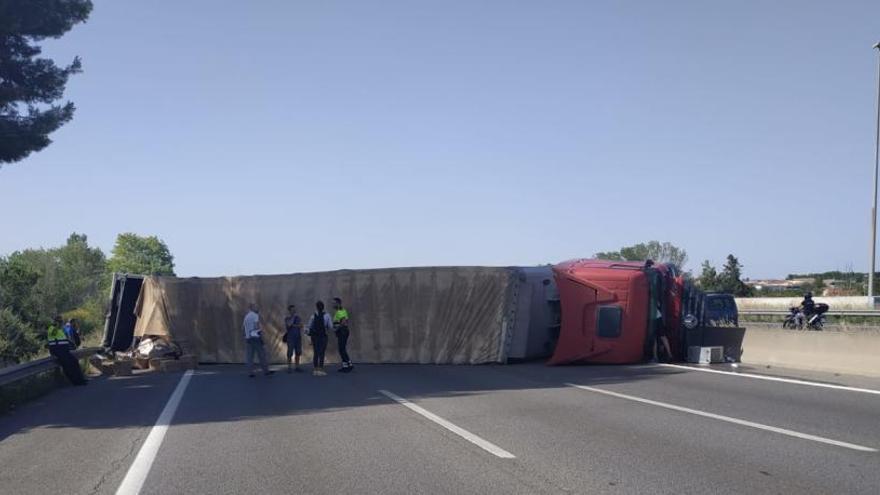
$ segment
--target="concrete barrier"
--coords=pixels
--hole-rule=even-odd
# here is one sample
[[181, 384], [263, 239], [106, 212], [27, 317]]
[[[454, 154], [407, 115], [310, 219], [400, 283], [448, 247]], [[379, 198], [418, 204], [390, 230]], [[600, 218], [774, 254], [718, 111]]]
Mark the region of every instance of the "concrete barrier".
[[828, 331], [803, 331], [749, 327], [745, 333], [742, 362], [753, 365], [768, 365], [788, 368], [880, 377], [880, 328], [852, 330]]
[[[743, 310], [787, 310], [791, 307], [795, 306], [799, 306], [803, 299], [802, 297], [757, 297], [753, 298], [735, 298], [738, 309]], [[875, 309], [874, 301], [866, 296], [855, 296], [851, 297], [815, 297], [814, 300], [818, 303], [823, 303], [828, 304], [832, 311], [853, 310], [871, 310]]]

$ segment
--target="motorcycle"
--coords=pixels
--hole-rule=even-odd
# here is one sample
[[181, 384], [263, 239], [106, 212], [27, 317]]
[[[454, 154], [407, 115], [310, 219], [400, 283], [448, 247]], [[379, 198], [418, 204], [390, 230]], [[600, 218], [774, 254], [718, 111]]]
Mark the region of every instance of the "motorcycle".
[[783, 329], [802, 329], [803, 327], [804, 316], [799, 307], [789, 307], [789, 314], [785, 316], [783, 323]]
[[819, 331], [823, 330], [826, 319], [825, 313], [829, 310], [829, 305], [822, 303], [820, 303], [815, 305], [814, 311], [809, 317], [807, 324], [807, 328], [811, 330], [815, 330]]
[[783, 324], [783, 328], [803, 330], [806, 325], [806, 329], [819, 331], [823, 330], [826, 320], [825, 313], [829, 310], [829, 306], [823, 303], [815, 304], [813, 312], [808, 315], [803, 312], [800, 307], [790, 307], [789, 312], [784, 319]]

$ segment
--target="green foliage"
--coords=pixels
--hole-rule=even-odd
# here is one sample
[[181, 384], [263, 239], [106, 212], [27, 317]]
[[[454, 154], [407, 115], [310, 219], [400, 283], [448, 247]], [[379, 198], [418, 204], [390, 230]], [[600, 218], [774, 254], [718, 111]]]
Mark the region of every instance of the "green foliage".
[[752, 288], [745, 284], [742, 280], [742, 266], [738, 259], [733, 255], [729, 254], [720, 274], [708, 260], [704, 261], [701, 266], [701, 273], [697, 280], [701, 289], [710, 292], [720, 292], [729, 293], [739, 297], [747, 297], [753, 294]]
[[622, 257], [619, 251], [610, 251], [608, 252], [598, 252], [594, 254], [594, 258], [603, 260], [612, 261], [628, 261]]
[[688, 258], [686, 251], [668, 242], [662, 242], [654, 240], [646, 243], [641, 243], [624, 247], [617, 251], [603, 252], [596, 253], [594, 256], [599, 259], [614, 261], [643, 261], [650, 259], [659, 263], [671, 263], [682, 269], [687, 262]]
[[53, 316], [83, 304], [88, 298], [97, 294], [104, 285], [106, 259], [99, 249], [89, 247], [86, 235], [73, 233], [62, 247], [51, 249], [30, 249], [14, 253], [0, 263], [0, 303], [13, 309], [24, 318], [40, 328]]
[[16, 253], [8, 258], [0, 258], [0, 307], [8, 307], [17, 314], [27, 317], [39, 314], [37, 307], [38, 303], [33, 296], [33, 290], [40, 277], [40, 273], [32, 267], [20, 256]]
[[108, 269], [112, 272], [147, 275], [175, 275], [173, 258], [166, 244], [155, 236], [144, 237], [131, 233], [118, 234], [116, 243], [112, 251], [112, 255], [108, 263]]
[[72, 119], [75, 108], [73, 102], [59, 103], [69, 77], [81, 71], [81, 62], [77, 56], [67, 67], [58, 67], [52, 60], [39, 57], [43, 50], [36, 43], [47, 38], [59, 38], [77, 24], [86, 20], [92, 9], [92, 2], [88, 0], [0, 0], [0, 163], [16, 162], [52, 143], [48, 135]]
[[106, 297], [102, 297], [99, 293], [97, 297], [93, 297], [87, 300], [81, 305], [72, 310], [64, 312], [62, 315], [65, 320], [74, 319], [78, 320], [80, 333], [83, 337], [94, 334], [103, 330], [106, 313]]
[[704, 291], [716, 291], [719, 284], [718, 279], [718, 275], [716, 269], [712, 266], [708, 260], [704, 260], [701, 266], [701, 273], [697, 279], [697, 283]]
[[0, 366], [17, 363], [24, 358], [37, 353], [42, 346], [37, 332], [25, 322], [10, 308], [1, 308], [0, 313]]
[[[35, 355], [45, 346], [45, 331], [54, 315], [79, 319], [81, 336], [85, 339], [103, 329], [110, 279], [107, 259], [100, 249], [89, 246], [87, 236], [73, 232], [63, 246], [50, 249], [31, 249], [15, 252], [4, 258], [0, 256], [0, 365], [21, 361]], [[124, 240], [116, 245], [123, 255], [115, 260], [122, 266], [140, 253], [162, 273], [173, 272], [173, 259], [166, 246], [154, 237], [139, 237], [132, 234], [125, 234], [119, 237]], [[131, 246], [130, 239], [143, 242]]]

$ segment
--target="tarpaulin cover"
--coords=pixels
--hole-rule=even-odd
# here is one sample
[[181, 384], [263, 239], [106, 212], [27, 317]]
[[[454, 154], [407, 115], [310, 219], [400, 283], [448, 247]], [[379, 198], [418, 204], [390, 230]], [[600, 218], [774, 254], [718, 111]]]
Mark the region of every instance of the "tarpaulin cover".
[[[503, 361], [504, 321], [516, 278], [514, 269], [478, 267], [428, 267], [341, 271], [282, 275], [203, 278], [145, 277], [136, 311], [138, 318], [134, 335], [165, 335], [182, 345], [184, 352], [196, 354], [201, 363], [238, 363], [244, 361], [245, 343], [241, 326], [250, 302], [257, 303], [264, 330], [264, 340], [270, 362], [286, 361], [286, 345], [281, 340], [287, 306], [295, 303], [305, 323], [314, 311], [315, 300], [323, 300], [331, 312], [333, 296], [341, 297], [351, 316], [349, 352], [356, 363], [432, 363], [473, 364]], [[330, 361], [337, 359], [335, 339], [331, 332], [327, 356]], [[308, 337], [303, 336], [305, 359], [310, 359], [311, 347]]]

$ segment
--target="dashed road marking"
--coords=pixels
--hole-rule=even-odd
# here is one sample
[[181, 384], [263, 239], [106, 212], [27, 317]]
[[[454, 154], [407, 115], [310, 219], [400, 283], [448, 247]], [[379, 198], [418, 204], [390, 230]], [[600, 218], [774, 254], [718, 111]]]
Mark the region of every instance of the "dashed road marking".
[[413, 411], [461, 437], [500, 458], [511, 459], [516, 458], [513, 454], [482, 438], [454, 424], [419, 406], [406, 399], [386, 390], [379, 390], [380, 393]]

